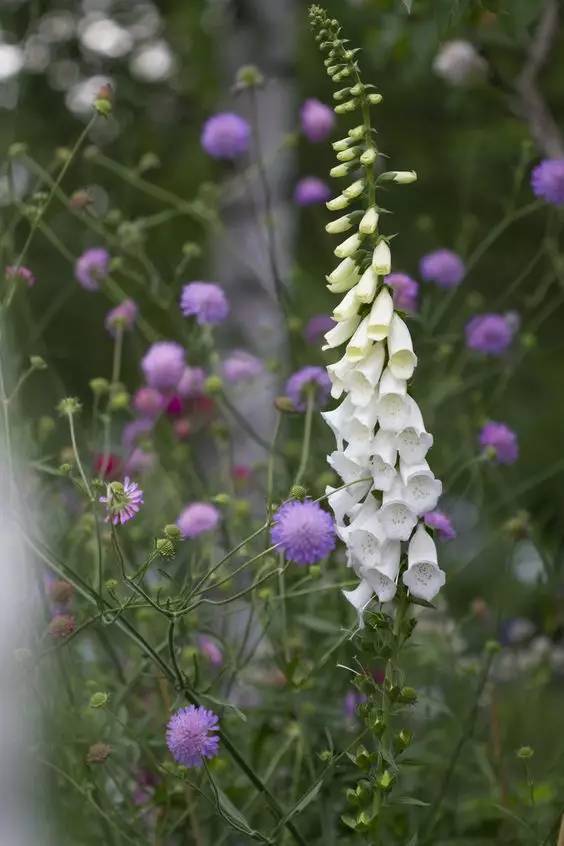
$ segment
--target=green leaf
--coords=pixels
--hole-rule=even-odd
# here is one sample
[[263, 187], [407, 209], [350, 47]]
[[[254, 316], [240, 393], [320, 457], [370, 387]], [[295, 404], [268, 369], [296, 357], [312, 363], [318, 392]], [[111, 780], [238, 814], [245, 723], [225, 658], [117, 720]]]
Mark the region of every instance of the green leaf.
[[231, 801], [215, 781], [207, 765], [206, 766], [206, 771], [214, 796], [215, 804], [218, 812], [223, 819], [235, 830], [245, 834], [255, 840], [265, 843], [271, 843], [272, 841], [257, 830], [251, 828], [245, 817]]
[[391, 804], [407, 805], [423, 807], [428, 807], [430, 803], [420, 800], [414, 797], [405, 796], [395, 798]]

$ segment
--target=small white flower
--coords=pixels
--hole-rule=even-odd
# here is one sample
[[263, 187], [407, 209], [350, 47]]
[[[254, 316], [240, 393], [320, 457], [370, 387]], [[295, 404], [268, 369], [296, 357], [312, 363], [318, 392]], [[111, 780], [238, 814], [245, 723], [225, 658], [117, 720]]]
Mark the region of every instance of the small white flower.
[[356, 285], [359, 280], [358, 268], [352, 258], [346, 257], [326, 278], [328, 283], [329, 290], [335, 293], [339, 293], [344, 292]]
[[364, 273], [363, 273], [357, 286], [357, 297], [360, 302], [368, 304], [373, 302], [378, 283], [378, 276], [370, 265]]
[[377, 245], [373, 253], [372, 264], [375, 272], [379, 275], [388, 275], [391, 271], [391, 252], [386, 240], [381, 240]]
[[401, 554], [401, 545], [399, 541], [387, 541], [381, 549], [380, 560], [379, 564], [371, 568], [361, 567], [360, 576], [367, 581], [381, 603], [392, 601], [397, 589], [397, 583]]
[[348, 215], [345, 215], [327, 224], [325, 228], [327, 233], [332, 234], [339, 234], [348, 231], [352, 226], [352, 222]]
[[366, 211], [361, 220], [359, 226], [359, 231], [364, 234], [373, 234], [376, 230], [378, 225], [379, 215], [375, 207], [371, 207]]
[[358, 285], [349, 290], [333, 312], [333, 319], [338, 322], [351, 319], [357, 314], [360, 303], [357, 296]]
[[438, 567], [437, 560], [436, 547], [432, 539], [421, 523], [414, 533], [408, 548], [408, 569], [403, 575], [403, 581], [413, 596], [429, 601], [435, 597], [445, 582], [445, 573]]
[[345, 515], [349, 514], [352, 509], [365, 496], [364, 492], [357, 494], [359, 492], [364, 491], [364, 486], [361, 482], [360, 484], [353, 484], [346, 488], [336, 489], [330, 486], [326, 486], [325, 493], [329, 504], [334, 513], [337, 526], [340, 526], [344, 524]]
[[385, 355], [383, 344], [375, 343], [371, 348], [369, 354], [358, 362], [356, 366], [349, 362], [352, 369], [348, 372], [345, 378], [346, 388], [350, 392], [353, 403], [359, 406], [366, 406], [375, 396], [375, 390], [380, 379], [384, 363]]
[[349, 172], [349, 166], [343, 163], [333, 167], [329, 172], [331, 177], [336, 178], [347, 176]]
[[361, 245], [362, 241], [362, 236], [357, 233], [355, 233], [340, 244], [335, 248], [334, 253], [338, 258], [344, 258], [352, 256], [357, 252]]
[[386, 491], [390, 489], [397, 476], [395, 468], [397, 456], [394, 433], [379, 428], [372, 443], [373, 454], [370, 462], [370, 466], [375, 488], [381, 491]]
[[349, 381], [354, 370], [355, 366], [354, 362], [350, 362], [344, 355], [339, 361], [327, 367], [327, 372], [332, 383], [331, 396], [335, 399], [339, 399], [344, 390], [348, 390]]
[[415, 513], [419, 516], [435, 508], [442, 493], [442, 482], [435, 478], [426, 461], [416, 464], [406, 464], [400, 458], [400, 474], [404, 487], [406, 500]]
[[405, 322], [396, 314], [394, 314], [390, 326], [388, 337], [389, 367], [393, 375], [399, 379], [410, 379], [417, 364], [417, 358], [413, 351], [413, 346], [409, 330]]
[[422, 416], [419, 408], [414, 399], [408, 396], [407, 400], [409, 411], [409, 416], [405, 428], [397, 434], [396, 441], [399, 453], [403, 461], [409, 463], [419, 463], [424, 460], [427, 453], [433, 443], [433, 437], [430, 433], [426, 432]]
[[395, 540], [408, 541], [417, 522], [417, 518], [406, 499], [405, 492], [400, 479], [396, 478], [391, 488], [383, 493], [382, 506], [380, 513], [380, 519], [388, 538]]
[[350, 397], [351, 396], [347, 396], [336, 409], [326, 412], [320, 412], [323, 418], [333, 431], [337, 441], [337, 448], [342, 450], [343, 440], [351, 441], [352, 440], [369, 440], [372, 434], [370, 430], [359, 421], [356, 415], [356, 409]]
[[326, 207], [331, 211], [337, 211], [342, 210], [348, 207], [351, 201], [344, 195], [340, 195], [326, 202]]
[[346, 349], [345, 355], [350, 361], [357, 362], [366, 356], [369, 352], [373, 343], [368, 334], [369, 318], [365, 317], [360, 323], [351, 338]]
[[343, 195], [348, 199], [355, 199], [363, 193], [365, 186], [365, 179], [359, 179], [342, 191]]
[[387, 287], [383, 287], [376, 298], [369, 315], [369, 335], [372, 340], [378, 341], [383, 340], [387, 337], [394, 312], [393, 301], [392, 297]]
[[362, 579], [356, 589], [350, 591], [344, 590], [342, 592], [345, 597], [357, 611], [358, 617], [358, 625], [360, 629], [364, 628], [363, 613], [373, 596], [373, 590], [367, 581], [363, 580]]
[[347, 320], [341, 321], [334, 327], [324, 335], [326, 343], [322, 346], [322, 350], [334, 348], [339, 346], [349, 339], [354, 333], [360, 321], [360, 316], [356, 315]]
[[352, 559], [352, 565], [357, 575], [361, 575], [360, 570], [361, 567], [367, 568], [377, 566], [381, 560], [381, 544], [377, 536], [366, 530], [353, 530], [348, 533], [347, 538], [347, 545], [351, 553]]
[[378, 415], [380, 426], [384, 429], [393, 432], [398, 432], [404, 429], [409, 418], [409, 406], [406, 395], [407, 391], [405, 381], [396, 379], [388, 366], [382, 374], [379, 387], [378, 408]]

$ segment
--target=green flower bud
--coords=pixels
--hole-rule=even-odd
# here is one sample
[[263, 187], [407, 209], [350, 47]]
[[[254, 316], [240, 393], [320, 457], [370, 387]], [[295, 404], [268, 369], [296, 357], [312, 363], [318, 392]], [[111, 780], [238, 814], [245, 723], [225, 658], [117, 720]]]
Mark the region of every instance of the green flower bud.
[[109, 579], [105, 581], [104, 585], [106, 589], [106, 590], [114, 592], [117, 590], [119, 584], [117, 580], [115, 579]]
[[130, 397], [129, 393], [125, 391], [119, 391], [111, 397], [109, 404], [109, 408], [113, 411], [117, 411], [126, 409], [129, 407]]
[[307, 494], [307, 490], [304, 486], [300, 485], [293, 485], [290, 490], [290, 494], [289, 495], [291, 499], [296, 499], [301, 500], [305, 499]]
[[219, 376], [213, 375], [205, 379], [204, 388], [207, 394], [215, 394], [220, 393], [223, 389], [223, 384], [222, 380]]
[[47, 365], [44, 359], [39, 356], [34, 355], [30, 357], [30, 364], [33, 369], [38, 370], [42, 370], [47, 369]]
[[534, 755], [534, 751], [532, 747], [528, 746], [524, 746], [519, 748], [516, 752], [516, 756], [520, 759], [525, 760], [531, 759]]
[[59, 466], [58, 470], [61, 475], [65, 476], [70, 474], [72, 469], [71, 465], [67, 463], [64, 463]]
[[218, 505], [223, 506], [227, 506], [231, 504], [231, 498], [229, 494], [225, 493], [220, 493], [212, 497], [212, 502]]
[[276, 409], [281, 412], [286, 413], [291, 413], [296, 411], [293, 403], [289, 397], [284, 396], [280, 396], [275, 398], [274, 403]]
[[176, 524], [167, 524], [164, 528], [164, 532], [165, 536], [171, 540], [176, 541], [180, 541], [182, 538], [182, 534], [180, 530]]
[[58, 413], [62, 416], [70, 416], [76, 414], [80, 412], [82, 407], [80, 402], [77, 398], [73, 397], [68, 397], [62, 399], [57, 406]]
[[170, 559], [175, 557], [176, 552], [176, 548], [174, 542], [168, 538], [160, 538], [156, 540], [156, 549], [160, 556], [166, 559]]
[[106, 706], [109, 700], [109, 694], [105, 692], [96, 692], [90, 697], [89, 706], [90, 708], [97, 709], [102, 708]]
[[402, 687], [398, 697], [400, 702], [407, 704], [414, 704], [417, 700], [417, 693], [415, 689], [411, 687]]
[[264, 82], [264, 77], [260, 70], [255, 65], [246, 65], [239, 69], [236, 76], [235, 89], [238, 91], [251, 88], [257, 88], [263, 86]]

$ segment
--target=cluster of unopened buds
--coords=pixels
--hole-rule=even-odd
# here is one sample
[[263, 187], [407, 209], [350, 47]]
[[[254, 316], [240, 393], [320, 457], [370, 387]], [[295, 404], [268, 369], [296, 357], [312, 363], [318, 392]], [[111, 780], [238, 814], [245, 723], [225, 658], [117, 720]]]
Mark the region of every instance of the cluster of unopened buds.
[[[332, 313], [336, 324], [325, 336], [324, 350], [345, 347], [343, 357], [327, 368], [332, 384], [332, 397], [342, 400], [338, 407], [322, 414], [336, 436], [337, 448], [327, 459], [344, 484], [326, 491], [335, 516], [338, 534], [347, 546], [348, 562], [361, 580], [357, 588], [344, 594], [357, 610], [361, 626], [363, 611], [375, 594], [380, 602], [388, 602], [395, 596], [402, 567], [402, 581], [412, 596], [429, 601], [437, 594], [446, 579], [438, 564], [435, 544], [424, 523], [423, 516], [434, 509], [442, 492], [441, 482], [435, 478], [425, 457], [434, 440], [425, 428], [419, 407], [407, 390], [417, 364], [409, 329], [400, 312], [394, 306], [393, 291], [385, 282], [391, 271], [391, 254], [388, 239], [379, 232], [380, 209], [375, 194], [382, 183], [409, 184], [417, 179], [414, 171], [391, 171], [375, 176], [374, 164], [378, 156], [369, 115], [371, 106], [381, 102], [382, 96], [361, 82], [355, 54], [339, 36], [339, 25], [314, 8], [311, 15], [324, 15], [318, 38], [321, 48], [329, 51], [325, 64], [333, 82], [347, 81], [348, 87], [335, 92], [336, 113], [362, 111], [362, 122], [333, 144], [339, 164], [330, 171], [333, 178], [357, 176], [342, 192], [326, 204], [331, 211], [347, 210], [346, 214], [326, 225], [330, 235], [353, 231], [333, 252], [342, 261], [327, 277], [329, 291], [344, 296]], [[404, 569], [402, 544], [407, 542], [407, 565]], [[363, 205], [361, 209], [349, 210], [354, 200]]]

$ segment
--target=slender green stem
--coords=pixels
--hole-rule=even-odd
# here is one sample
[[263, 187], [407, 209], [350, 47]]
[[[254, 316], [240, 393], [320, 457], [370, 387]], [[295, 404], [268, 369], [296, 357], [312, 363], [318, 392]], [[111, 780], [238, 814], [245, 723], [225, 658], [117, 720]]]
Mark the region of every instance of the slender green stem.
[[307, 402], [305, 414], [304, 433], [302, 444], [300, 463], [294, 481], [294, 485], [300, 485], [306, 471], [310, 450], [313, 415], [315, 404], [314, 390], [309, 390], [307, 397]]
[[82, 464], [77, 444], [74, 423], [74, 415], [72, 412], [67, 414], [71, 439], [72, 448], [75, 460], [82, 480], [90, 501], [93, 502], [94, 500], [93, 494]]

